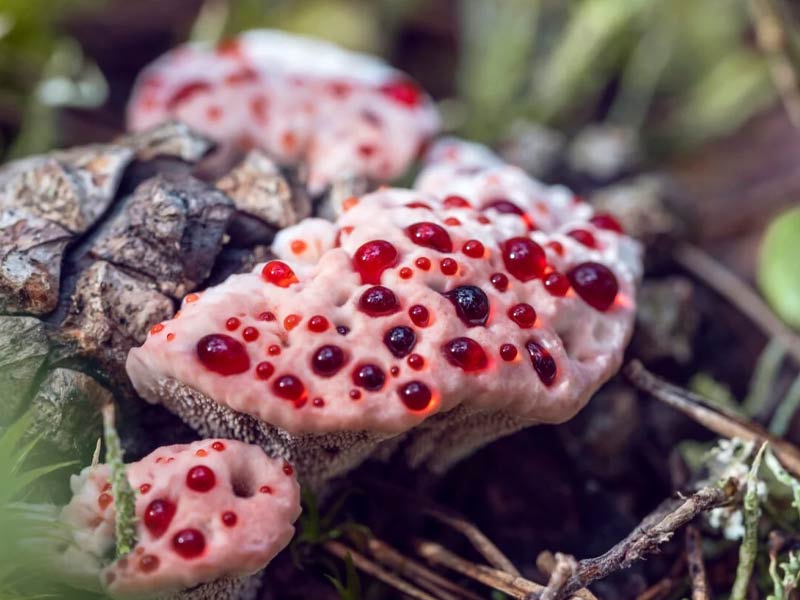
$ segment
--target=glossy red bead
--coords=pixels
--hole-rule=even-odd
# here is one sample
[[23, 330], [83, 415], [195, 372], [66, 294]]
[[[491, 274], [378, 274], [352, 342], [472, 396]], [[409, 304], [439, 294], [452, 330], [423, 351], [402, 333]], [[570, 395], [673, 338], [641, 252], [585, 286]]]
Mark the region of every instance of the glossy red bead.
[[323, 345], [313, 353], [311, 362], [312, 370], [318, 375], [325, 377], [331, 377], [337, 373], [345, 363], [345, 353], [341, 348], [335, 345]]
[[197, 343], [196, 352], [199, 360], [207, 369], [225, 376], [233, 375], [245, 372], [250, 369], [250, 362], [248, 354], [243, 344], [237, 340], [225, 334], [213, 334], [202, 337]]
[[571, 237], [583, 245], [590, 248], [596, 248], [597, 244], [596, 239], [592, 233], [587, 230], [581, 229], [577, 229], [568, 232], [567, 235]]
[[506, 241], [503, 246], [503, 261], [508, 272], [516, 278], [524, 282], [540, 277], [544, 272], [547, 263], [544, 250], [536, 243], [529, 238], [515, 237]]
[[506, 275], [499, 273], [495, 273], [490, 276], [490, 281], [495, 288], [500, 291], [504, 292], [508, 289], [509, 281]]
[[382, 286], [374, 286], [364, 291], [359, 300], [359, 309], [363, 312], [372, 317], [377, 317], [389, 315], [397, 312], [400, 308], [399, 304], [395, 295], [390, 289]]
[[419, 327], [427, 327], [430, 322], [430, 314], [427, 308], [421, 305], [413, 305], [409, 310], [409, 316], [413, 323]]
[[199, 530], [190, 528], [182, 530], [175, 534], [172, 540], [172, 549], [184, 559], [191, 559], [196, 558], [202, 555], [206, 546], [205, 537]]
[[526, 303], [519, 303], [509, 308], [508, 313], [509, 318], [517, 324], [521, 328], [530, 328], [534, 326], [537, 317], [535, 309], [530, 305]]
[[418, 381], [412, 381], [403, 385], [398, 388], [398, 394], [401, 400], [408, 409], [412, 411], [421, 411], [427, 409], [432, 400], [432, 394], [430, 389], [425, 383]]
[[616, 232], [620, 234], [624, 234], [624, 229], [617, 219], [611, 215], [606, 213], [599, 213], [592, 217], [589, 222], [598, 228]]
[[304, 386], [300, 379], [293, 375], [282, 375], [274, 380], [272, 386], [273, 392], [279, 397], [283, 399], [296, 402], [300, 401], [305, 397], [306, 391]]
[[406, 229], [406, 235], [410, 238], [412, 242], [420, 246], [433, 249], [445, 253], [452, 252], [453, 248], [452, 240], [444, 228], [437, 224], [429, 222], [421, 222], [410, 225]]
[[362, 245], [356, 250], [352, 261], [354, 270], [359, 273], [363, 284], [376, 284], [380, 283], [382, 273], [387, 269], [396, 265], [398, 258], [398, 253], [395, 247], [387, 241], [383, 240], [373, 240]]
[[488, 359], [486, 354], [482, 347], [473, 339], [466, 337], [459, 337], [445, 343], [442, 348], [444, 354], [449, 363], [467, 372], [479, 371], [486, 368], [488, 364]]
[[146, 508], [143, 517], [143, 521], [145, 526], [152, 535], [157, 538], [164, 534], [167, 530], [176, 512], [177, 506], [172, 502], [165, 499], [157, 499], [150, 502]]
[[215, 473], [208, 467], [204, 465], [198, 465], [189, 470], [186, 477], [186, 485], [191, 489], [198, 492], [207, 492], [214, 488], [216, 481]]
[[507, 343], [501, 345], [499, 352], [502, 359], [507, 362], [513, 361], [517, 357], [518, 351], [516, 347], [512, 344]]
[[308, 329], [313, 332], [320, 333], [326, 331], [329, 327], [329, 322], [324, 316], [320, 315], [315, 315], [310, 318], [308, 322]]
[[268, 282], [279, 287], [285, 288], [299, 281], [292, 269], [285, 263], [281, 261], [274, 260], [267, 263], [262, 270], [262, 277]]
[[554, 271], [544, 277], [543, 282], [544, 287], [551, 295], [559, 297], [565, 296], [571, 286], [568, 279], [564, 274]]
[[484, 255], [485, 249], [483, 245], [480, 241], [476, 240], [469, 240], [465, 242], [462, 248], [462, 252], [467, 256], [473, 258], [482, 258]]
[[613, 272], [604, 265], [594, 262], [585, 262], [574, 267], [566, 274], [574, 290], [587, 304], [600, 311], [606, 311], [612, 306], [619, 290], [618, 282]]

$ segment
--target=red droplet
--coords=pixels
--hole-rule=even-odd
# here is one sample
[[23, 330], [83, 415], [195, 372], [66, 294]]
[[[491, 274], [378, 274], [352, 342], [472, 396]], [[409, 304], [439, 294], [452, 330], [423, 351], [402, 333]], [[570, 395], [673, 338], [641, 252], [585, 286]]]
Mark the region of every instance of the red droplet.
[[272, 356], [276, 356], [281, 354], [281, 348], [279, 345], [273, 344], [269, 346], [267, 350], [268, 354]]
[[458, 218], [454, 217], [446, 217], [444, 221], [445, 224], [451, 226], [459, 226], [462, 224], [460, 220]]
[[292, 466], [288, 463], [284, 463], [282, 469], [285, 475], [289, 476], [293, 475], [294, 471]]
[[506, 344], [501, 345], [500, 350], [500, 355], [503, 360], [508, 362], [513, 361], [516, 357], [518, 353], [517, 348], [512, 344]]
[[514, 203], [504, 198], [496, 198], [498, 199], [493, 199], [483, 204], [480, 211], [495, 210], [503, 214], [513, 214], [522, 216], [525, 214], [523, 210]]
[[232, 331], [236, 330], [240, 325], [240, 321], [237, 317], [232, 317], [226, 320], [225, 326], [227, 330]]
[[490, 310], [490, 304], [487, 296], [483, 290], [476, 286], [468, 285], [463, 285], [455, 288], [443, 294], [454, 306], [457, 315], [462, 322], [469, 327], [480, 326], [484, 326], [487, 322]]
[[279, 287], [286, 288], [299, 281], [292, 269], [285, 263], [281, 261], [274, 260], [267, 263], [262, 270], [262, 276], [266, 281]]
[[482, 258], [484, 255], [485, 249], [483, 245], [480, 241], [476, 240], [469, 240], [463, 244], [462, 250], [464, 254], [472, 258]]
[[546, 244], [546, 246], [554, 251], [557, 255], [562, 256], [564, 255], [564, 250], [563, 246], [560, 242], [556, 241], [551, 241]]
[[618, 292], [618, 282], [613, 272], [604, 265], [594, 262], [585, 262], [574, 267], [566, 274], [572, 286], [580, 297], [589, 305], [600, 311], [605, 311], [612, 305]]
[[399, 270], [399, 276], [403, 279], [410, 279], [413, 275], [413, 270], [407, 267], [404, 267]]
[[256, 328], [252, 327], [247, 327], [242, 331], [242, 336], [245, 341], [250, 342], [257, 340], [259, 337], [259, 332]]
[[528, 238], [516, 237], [506, 241], [503, 247], [503, 258], [506, 268], [511, 275], [524, 282], [540, 277], [544, 272], [546, 265], [546, 257], [543, 249], [536, 243]]
[[555, 380], [557, 373], [557, 366], [555, 361], [547, 350], [535, 341], [531, 340], [526, 343], [526, 348], [530, 357], [531, 362], [540, 379], [546, 386], [550, 386]]
[[226, 447], [224, 443], [219, 441], [214, 441], [211, 446], [215, 451], [219, 451], [219, 452], [223, 451], [227, 448]]
[[317, 397], [312, 400], [313, 407], [314, 406], [319, 408], [324, 407], [325, 403], [323, 398], [319, 397]]
[[196, 456], [200, 457], [204, 457], [208, 455], [207, 451], [203, 449], [198, 449], [195, 453]]
[[416, 381], [412, 381], [398, 388], [398, 393], [402, 401], [409, 410], [416, 411], [421, 411], [427, 408], [430, 404], [432, 400], [432, 394], [427, 385], [422, 382]]
[[411, 108], [415, 107], [421, 103], [422, 93], [418, 85], [413, 81], [402, 79], [404, 80], [397, 80], [384, 84], [379, 88], [380, 92], [397, 102]]
[[112, 502], [114, 498], [110, 494], [106, 493], [101, 493], [98, 497], [98, 505], [101, 511], [105, 510]]
[[475, 341], [467, 337], [459, 337], [445, 343], [442, 348], [445, 356], [449, 363], [462, 369], [467, 372], [477, 371], [486, 368], [488, 361], [486, 354], [482, 347]]
[[139, 488], [140, 494], [145, 494], [149, 492], [151, 488], [151, 484], [145, 483], [146, 484], [142, 484]]
[[416, 343], [416, 334], [410, 327], [404, 326], [396, 326], [386, 331], [383, 341], [386, 346], [393, 355], [398, 358], [403, 358], [411, 352]]
[[225, 376], [233, 375], [245, 372], [250, 369], [250, 360], [244, 345], [237, 340], [227, 335], [221, 334], [213, 334], [202, 337], [197, 343], [196, 350], [199, 361], [209, 370]]
[[327, 330], [329, 326], [329, 322], [324, 316], [320, 315], [315, 315], [310, 318], [308, 322], [308, 326], [309, 330], [319, 333], [323, 332]]
[[150, 554], [145, 554], [139, 558], [138, 564], [140, 570], [144, 573], [150, 573], [156, 570], [159, 566], [160, 562], [157, 556]]
[[617, 219], [611, 215], [606, 213], [599, 213], [588, 220], [596, 227], [607, 230], [614, 231], [620, 234], [624, 234], [624, 229]]
[[406, 359], [408, 366], [414, 370], [420, 370], [424, 367], [425, 363], [424, 357], [420, 355], [415, 353], [408, 356], [408, 358]]
[[563, 297], [568, 291], [570, 286], [569, 281], [566, 276], [559, 272], [553, 271], [544, 278], [543, 283], [546, 290], [553, 296]]
[[410, 202], [405, 205], [407, 208], [418, 209], [432, 210], [431, 206], [428, 204], [423, 202], [415, 201], [414, 202]]
[[354, 400], [358, 400], [360, 399], [362, 395], [360, 391], [355, 389], [351, 390], [350, 389], [349, 396], [350, 398]]
[[494, 287], [500, 291], [503, 292], [507, 290], [509, 282], [507, 276], [501, 273], [495, 273], [491, 275], [490, 280]]
[[454, 275], [458, 270], [458, 263], [454, 259], [450, 258], [445, 258], [440, 261], [440, 268], [442, 273], [446, 275]]
[[159, 323], [154, 325], [150, 328], [150, 334], [153, 335], [157, 334], [164, 330], [165, 326], [163, 324]]
[[381, 286], [373, 286], [364, 291], [359, 300], [359, 306], [360, 310], [372, 317], [386, 316], [397, 312], [400, 308], [395, 294], [388, 288]]
[[269, 311], [265, 311], [265, 312], [260, 313], [257, 318], [261, 321], [273, 321], [276, 319], [275, 314]]
[[286, 374], [279, 377], [273, 381], [272, 387], [273, 391], [278, 397], [295, 402], [301, 401], [306, 396], [306, 391], [304, 386], [300, 379], [295, 376]]
[[267, 361], [262, 361], [257, 364], [256, 369], [256, 374], [259, 379], [264, 380], [269, 379], [274, 372], [274, 366]]
[[491, 220], [484, 215], [478, 215], [476, 218], [477, 221], [482, 224], [487, 225], [491, 223]]
[[166, 532], [176, 512], [176, 506], [173, 502], [163, 499], [157, 499], [150, 502], [145, 510], [143, 519], [146, 527], [154, 537], [158, 538]]
[[341, 368], [345, 361], [345, 355], [340, 347], [333, 345], [323, 345], [314, 352], [311, 362], [314, 372], [323, 377], [330, 377], [336, 374]]
[[412, 242], [420, 246], [433, 249], [445, 253], [452, 252], [453, 248], [452, 240], [444, 228], [437, 224], [429, 222], [420, 222], [411, 225], [406, 228], [406, 233]]
[[451, 195], [446, 197], [443, 201], [443, 206], [447, 208], [470, 208], [471, 204], [466, 199], [461, 196], [455, 195]]
[[520, 303], [509, 308], [508, 313], [509, 318], [517, 324], [521, 328], [530, 328], [534, 326], [537, 317], [535, 309], [530, 305], [526, 303]]
[[209, 467], [202, 465], [198, 465], [189, 470], [186, 477], [186, 485], [191, 489], [198, 492], [208, 492], [216, 485], [216, 478], [214, 473]]
[[212, 86], [209, 83], [201, 81], [191, 81], [179, 88], [166, 102], [166, 107], [168, 111], [174, 111], [178, 106], [180, 104], [188, 100], [194, 95], [210, 91]]
[[344, 336], [348, 334], [350, 330], [348, 326], [340, 325], [336, 327], [337, 334], [338, 333]]
[[300, 315], [295, 314], [291, 314], [286, 316], [284, 320], [284, 328], [288, 331], [290, 331], [296, 327], [300, 323], [301, 319]]
[[421, 305], [413, 305], [409, 310], [409, 316], [414, 324], [420, 327], [427, 327], [430, 321], [430, 317], [428, 309]]
[[268, 494], [272, 494], [272, 489], [269, 485], [264, 485], [259, 488], [259, 492], [261, 493]]
[[175, 552], [185, 559], [191, 559], [196, 558], [203, 554], [206, 545], [204, 536], [199, 530], [193, 529], [184, 529], [175, 534], [172, 540], [172, 546]]
[[390, 369], [390, 374], [395, 377], [399, 374], [400, 370], [399, 367], [395, 366], [392, 366]]
[[352, 262], [354, 270], [359, 273], [363, 284], [379, 284], [383, 271], [395, 265], [398, 260], [398, 254], [396, 248], [389, 242], [382, 240], [374, 240], [361, 245], [356, 251], [353, 257]]
[[577, 229], [568, 232], [567, 235], [571, 237], [583, 245], [592, 248], [597, 248], [596, 240], [593, 234], [587, 230], [581, 229]]
[[381, 368], [373, 364], [364, 364], [356, 367], [353, 372], [352, 376], [352, 380], [355, 385], [371, 391], [375, 391], [379, 390], [383, 387], [385, 380], [385, 374]]
[[431, 260], [426, 257], [420, 257], [415, 260], [415, 265], [420, 269], [424, 271], [428, 271], [431, 267]]
[[110, 482], [106, 482], [103, 486], [101, 490], [103, 492], [109, 491], [112, 489], [112, 485]]
[[237, 514], [231, 511], [227, 511], [222, 513], [221, 518], [222, 521], [225, 526], [230, 527], [235, 526], [238, 520]]

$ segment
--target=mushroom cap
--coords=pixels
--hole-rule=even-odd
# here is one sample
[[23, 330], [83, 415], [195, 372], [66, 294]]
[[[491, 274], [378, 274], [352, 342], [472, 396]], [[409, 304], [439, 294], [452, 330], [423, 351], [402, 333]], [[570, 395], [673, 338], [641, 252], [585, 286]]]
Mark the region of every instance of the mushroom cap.
[[[112, 597], [138, 597], [159, 596], [223, 578], [234, 578], [258, 572], [289, 542], [294, 532], [293, 523], [300, 514], [299, 488], [291, 468], [283, 460], [269, 458], [260, 447], [236, 441], [209, 439], [188, 444], [161, 447], [138, 462], [127, 465], [128, 479], [136, 493], [136, 516], [137, 544], [131, 553], [114, 561], [102, 570], [101, 582]], [[65, 556], [93, 556], [98, 563], [113, 550], [115, 511], [109, 485], [110, 468], [104, 464], [86, 468], [72, 480], [73, 499], [62, 511], [62, 520], [72, 527], [74, 544]]]
[[[574, 415], [619, 366], [633, 325], [636, 280], [641, 268], [638, 244], [623, 234], [591, 224], [593, 209], [562, 186], [549, 187], [532, 180], [519, 169], [501, 164], [463, 168], [453, 161], [433, 163], [420, 175], [419, 190], [384, 189], [350, 201], [336, 223], [337, 235], [315, 219], [281, 231], [273, 247], [279, 258], [186, 300], [178, 317], [156, 327], [142, 347], [130, 351], [126, 368], [138, 392], [149, 401], [158, 402], [160, 381], [172, 379], [189, 386], [216, 402], [294, 434], [365, 430], [393, 435], [408, 430], [429, 417], [464, 404], [471, 410], [504, 411], [530, 423], [563, 421]], [[542, 255], [529, 278], [508, 261], [509, 243], [518, 241]], [[600, 272], [595, 295], [579, 295], [565, 278], [579, 265], [588, 277]], [[358, 266], [365, 247], [379, 253], [383, 246], [385, 268], [379, 273]], [[222, 366], [202, 359], [210, 340], [226, 361]], [[545, 277], [553, 272], [561, 275], [560, 286], [545, 287]], [[303, 255], [310, 246], [315, 249], [310, 263]], [[575, 238], [575, 230], [584, 231], [583, 242]], [[521, 214], [506, 212], [509, 204]]]
[[346, 171], [382, 181], [402, 174], [439, 126], [439, 118], [431, 99], [404, 74], [376, 58], [346, 50], [331, 43], [272, 30], [252, 30], [215, 48], [200, 44], [187, 44], [172, 50], [147, 67], [138, 78], [128, 106], [128, 126], [137, 131], [176, 117], [216, 140], [235, 143], [246, 148], [257, 144], [284, 164], [305, 160], [309, 168], [309, 187], [314, 194], [322, 191], [332, 179]]

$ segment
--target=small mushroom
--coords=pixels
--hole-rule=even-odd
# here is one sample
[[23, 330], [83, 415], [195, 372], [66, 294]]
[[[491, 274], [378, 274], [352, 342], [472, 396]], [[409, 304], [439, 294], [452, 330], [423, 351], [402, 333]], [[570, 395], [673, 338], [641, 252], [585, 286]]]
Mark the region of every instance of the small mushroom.
[[61, 519], [71, 530], [72, 542], [63, 552], [57, 562], [58, 568], [89, 585], [91, 577], [100, 577], [99, 585], [113, 598], [148, 597], [191, 599], [195, 598], [252, 597], [258, 586], [255, 576], [290, 542], [294, 532], [293, 523], [300, 514], [299, 489], [292, 468], [284, 460], [268, 458], [259, 447], [228, 439], [209, 439], [190, 444], [161, 447], [143, 459], [127, 466], [127, 476], [136, 494], [136, 524], [137, 544], [130, 553], [107, 564], [105, 557], [113, 551], [115, 510], [109, 479], [110, 469], [104, 464], [88, 467], [72, 479], [73, 498], [61, 512]]
[[219, 141], [229, 142], [246, 149], [258, 145], [281, 163], [308, 162], [310, 191], [317, 195], [344, 170], [376, 180], [388, 180], [403, 173], [438, 127], [439, 118], [431, 100], [409, 77], [373, 57], [351, 52], [326, 42], [270, 30], [254, 30], [214, 48], [194, 44], [178, 47], [155, 61], [139, 76], [128, 107], [128, 126], [135, 131], [175, 117]]

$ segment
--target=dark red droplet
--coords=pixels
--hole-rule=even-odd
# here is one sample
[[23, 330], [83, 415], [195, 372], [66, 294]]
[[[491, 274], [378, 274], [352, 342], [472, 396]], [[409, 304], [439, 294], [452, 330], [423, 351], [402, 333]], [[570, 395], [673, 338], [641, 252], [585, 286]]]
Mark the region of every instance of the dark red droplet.
[[413, 305], [409, 310], [409, 316], [414, 324], [420, 327], [427, 327], [430, 321], [430, 317], [428, 309], [421, 305]]
[[513, 214], [521, 216], [525, 214], [521, 208], [512, 202], [504, 198], [496, 198], [498, 199], [493, 199], [483, 204], [481, 208], [482, 211], [495, 210], [503, 214]]
[[227, 330], [232, 331], [236, 330], [240, 325], [240, 321], [237, 317], [232, 317], [228, 319], [227, 320], [225, 324]]
[[470, 208], [471, 204], [464, 197], [456, 195], [451, 195], [444, 198], [443, 202], [443, 206], [447, 208]]
[[424, 367], [425, 363], [425, 359], [420, 355], [415, 353], [408, 356], [407, 363], [409, 367], [415, 370], [420, 370]]
[[476, 240], [469, 240], [465, 242], [462, 248], [462, 252], [466, 255], [472, 258], [482, 258], [484, 255], [485, 249], [483, 245], [480, 241]]
[[312, 401], [313, 406], [317, 407], [319, 408], [324, 407], [325, 403], [324, 399], [320, 397], [315, 397]]
[[259, 336], [259, 332], [256, 328], [252, 327], [246, 327], [242, 332], [242, 336], [245, 341], [250, 342], [257, 340]]
[[362, 395], [360, 391], [356, 389], [352, 389], [354, 390], [350, 390], [349, 395], [350, 398], [354, 400], [358, 400], [360, 399]]
[[227, 511], [222, 513], [221, 519], [224, 525], [228, 527], [231, 527], [235, 526], [238, 520], [237, 514], [231, 511]]
[[268, 311], [263, 311], [265, 312], [260, 313], [257, 318], [261, 321], [274, 321], [276, 317], [275, 316], [272, 312]]
[[376, 284], [380, 283], [382, 273], [387, 269], [394, 266], [398, 260], [398, 254], [396, 248], [389, 242], [382, 240], [373, 240], [362, 245], [356, 250], [352, 261], [354, 270], [359, 273], [363, 284]]
[[466, 337], [459, 337], [445, 343], [442, 348], [445, 356], [449, 363], [467, 372], [479, 371], [487, 367], [488, 361], [486, 354], [482, 347], [473, 339]]
[[337, 334], [338, 333], [343, 336], [347, 335], [348, 334], [350, 330], [347, 326], [341, 325], [340, 325], [336, 327]]
[[566, 294], [569, 289], [570, 285], [568, 278], [564, 274], [554, 271], [545, 276], [543, 283], [546, 290], [553, 296], [562, 297]]
[[274, 356], [280, 355], [281, 351], [281, 347], [275, 344], [273, 344], [268, 347], [267, 351], [269, 355]]
[[259, 488], [259, 492], [265, 494], [272, 494], [272, 489], [270, 486], [264, 485]]
[[375, 391], [379, 390], [383, 387], [385, 380], [385, 374], [381, 368], [373, 364], [364, 364], [356, 367], [352, 375], [352, 380], [355, 385], [371, 391]]
[[590, 222], [596, 227], [607, 230], [614, 231], [620, 234], [624, 234], [624, 229], [617, 219], [611, 215], [606, 213], [601, 213], [590, 218]]
[[399, 270], [399, 276], [403, 279], [409, 279], [413, 276], [413, 272], [411, 268], [408, 267], [404, 267]]
[[564, 255], [564, 250], [563, 246], [560, 242], [556, 241], [547, 242], [546, 246], [554, 251], [557, 255], [562, 256]]
[[282, 375], [274, 380], [272, 386], [272, 390], [278, 397], [295, 402], [302, 401], [306, 394], [306, 390], [300, 379], [292, 375]]
[[176, 512], [176, 505], [171, 501], [164, 499], [157, 499], [150, 502], [146, 508], [144, 513], [143, 520], [146, 527], [153, 536], [157, 538], [163, 535], [167, 530]]
[[495, 273], [490, 276], [490, 281], [495, 288], [502, 292], [506, 291], [508, 287], [509, 282], [507, 276], [501, 273]]
[[445, 258], [440, 261], [440, 268], [442, 273], [446, 275], [454, 275], [458, 270], [458, 263], [454, 259], [450, 258]]
[[203, 81], [190, 81], [178, 89], [166, 102], [166, 107], [168, 111], [172, 111], [185, 101], [189, 100], [194, 95], [210, 91], [212, 86], [208, 83]]
[[452, 252], [453, 248], [452, 240], [444, 228], [437, 224], [429, 222], [421, 222], [413, 224], [406, 228], [406, 234], [414, 243], [420, 246], [433, 249], [445, 253]]
[[517, 237], [507, 240], [503, 246], [503, 258], [506, 268], [511, 275], [522, 281], [528, 281], [540, 277], [544, 272], [546, 265], [546, 257], [543, 249], [536, 243], [528, 238]]
[[567, 274], [568, 279], [578, 295], [589, 305], [600, 311], [605, 311], [613, 304], [619, 289], [617, 280], [612, 271], [602, 264], [594, 262], [586, 262], [573, 267]]
[[341, 368], [345, 361], [345, 355], [342, 349], [335, 345], [323, 345], [314, 352], [311, 363], [315, 373], [323, 377], [330, 377], [336, 374]]
[[412, 328], [405, 326], [398, 326], [388, 330], [384, 336], [383, 341], [386, 346], [393, 355], [398, 358], [402, 358], [409, 354], [413, 349], [416, 343], [416, 334]]
[[424, 271], [428, 271], [431, 267], [431, 260], [426, 257], [420, 257], [416, 259], [415, 264], [418, 268]]
[[211, 446], [214, 450], [219, 452], [224, 451], [226, 447], [224, 443], [219, 441], [214, 441]]
[[399, 367], [395, 366], [390, 367], [390, 371], [391, 375], [395, 377], [399, 374], [400, 370]]
[[320, 315], [315, 315], [310, 318], [308, 322], [308, 329], [313, 332], [319, 333], [323, 332], [327, 330], [329, 326], [329, 322], [324, 316]]
[[397, 80], [382, 85], [379, 89], [381, 93], [387, 96], [393, 100], [410, 108], [413, 108], [420, 104], [422, 99], [422, 92], [419, 87], [415, 82], [408, 80]]
[[398, 388], [398, 393], [402, 401], [409, 410], [416, 411], [421, 411], [426, 409], [430, 404], [432, 400], [432, 394], [429, 387], [425, 383], [417, 381], [412, 381]]
[[590, 248], [596, 248], [597, 246], [596, 240], [593, 234], [587, 230], [583, 229], [577, 229], [570, 231], [566, 234], [571, 237], [583, 245]]
[[294, 472], [294, 470], [292, 466], [288, 463], [284, 463], [283, 467], [282, 468], [283, 471], [286, 476], [292, 476]]
[[250, 368], [250, 360], [244, 345], [236, 339], [224, 334], [212, 334], [203, 337], [198, 342], [196, 348], [198, 359], [207, 369], [225, 376], [233, 375], [245, 372]]
[[535, 341], [531, 340], [526, 343], [526, 348], [532, 364], [540, 379], [546, 386], [550, 386], [555, 380], [557, 373], [557, 366], [555, 361], [547, 350]]
[[364, 291], [359, 300], [359, 307], [363, 312], [372, 317], [385, 316], [397, 312], [400, 308], [395, 294], [388, 288], [381, 286], [373, 286]]
[[196, 558], [203, 554], [206, 545], [204, 535], [198, 529], [184, 529], [175, 534], [172, 540], [172, 546], [175, 552], [185, 559], [191, 559]]
[[526, 303], [520, 303], [509, 308], [508, 313], [509, 318], [517, 324], [521, 328], [530, 328], [534, 326], [537, 317], [535, 309], [530, 305]]
[[189, 470], [186, 477], [186, 485], [191, 489], [198, 492], [208, 492], [216, 485], [216, 478], [214, 473], [209, 467], [202, 465], [198, 465]]
[[261, 361], [256, 366], [256, 374], [259, 379], [264, 380], [269, 379], [274, 372], [274, 366], [267, 361]]
[[517, 348], [512, 344], [505, 343], [501, 345], [500, 350], [500, 355], [503, 360], [508, 362], [514, 360], [518, 353]]
[[139, 490], [140, 494], [145, 494], [149, 492], [151, 488], [151, 484], [145, 483], [139, 487]]
[[139, 558], [138, 564], [140, 570], [144, 573], [150, 573], [155, 571], [160, 565], [160, 561], [157, 556], [150, 554], [145, 554]]
[[488, 298], [481, 288], [469, 285], [459, 286], [443, 295], [454, 305], [458, 318], [469, 327], [485, 325], [488, 319], [490, 307]]
[[285, 263], [281, 261], [274, 260], [267, 263], [262, 270], [262, 277], [268, 282], [283, 288], [286, 288], [299, 281], [292, 269]]
[[415, 201], [413, 202], [407, 203], [405, 206], [408, 208], [417, 209], [432, 210], [431, 206], [428, 204], [423, 202]]

